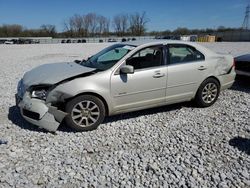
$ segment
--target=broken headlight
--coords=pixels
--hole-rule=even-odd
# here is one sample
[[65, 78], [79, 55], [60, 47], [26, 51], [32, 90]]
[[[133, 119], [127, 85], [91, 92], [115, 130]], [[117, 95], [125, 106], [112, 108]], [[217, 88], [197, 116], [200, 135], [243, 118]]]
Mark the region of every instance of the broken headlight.
[[31, 93], [31, 97], [33, 98], [37, 98], [42, 100], [46, 100], [47, 94], [47, 90], [45, 89], [34, 89]]

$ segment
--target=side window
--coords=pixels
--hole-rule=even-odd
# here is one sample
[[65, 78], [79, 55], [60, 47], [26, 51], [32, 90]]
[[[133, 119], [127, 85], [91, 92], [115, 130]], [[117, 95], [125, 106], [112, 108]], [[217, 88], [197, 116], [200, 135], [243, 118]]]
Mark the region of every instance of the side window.
[[191, 46], [178, 44], [173, 44], [168, 46], [169, 51], [169, 55], [168, 60], [169, 58], [169, 64], [173, 64], [189, 62], [200, 61], [205, 60], [205, 56], [200, 52]]
[[133, 66], [135, 70], [139, 69], [143, 69], [147, 68], [160, 66], [164, 64], [163, 57], [163, 47], [159, 46], [151, 46], [153, 47], [148, 47], [141, 50], [137, 52], [128, 59], [126, 63], [129, 65]]

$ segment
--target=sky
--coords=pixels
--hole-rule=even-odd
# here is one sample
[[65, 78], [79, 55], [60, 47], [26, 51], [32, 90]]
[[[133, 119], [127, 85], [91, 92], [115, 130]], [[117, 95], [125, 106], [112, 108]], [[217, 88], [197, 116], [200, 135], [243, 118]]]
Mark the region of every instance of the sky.
[[145, 11], [147, 16], [150, 20], [147, 25], [148, 31], [161, 30], [173, 30], [179, 27], [186, 27], [191, 29], [198, 28], [216, 28], [222, 25], [228, 27], [241, 27], [243, 22], [246, 5], [250, 4], [250, 0], [122, 0], [124, 1], [116, 0], [0, 0], [0, 25], [5, 24], [21, 24], [28, 28], [38, 28], [43, 24], [51, 24], [56, 26], [58, 31], [63, 31], [63, 21], [75, 14], [83, 15], [92, 12], [105, 16], [111, 19], [115, 15], [121, 13], [132, 13]]

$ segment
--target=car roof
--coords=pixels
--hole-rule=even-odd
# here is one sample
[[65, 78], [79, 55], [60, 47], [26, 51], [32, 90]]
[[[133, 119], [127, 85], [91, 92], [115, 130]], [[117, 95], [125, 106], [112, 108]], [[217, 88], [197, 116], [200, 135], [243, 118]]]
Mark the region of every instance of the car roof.
[[135, 46], [139, 47], [140, 46], [161, 45], [160, 44], [166, 45], [167, 44], [183, 44], [190, 45], [196, 48], [203, 53], [205, 53], [207, 57], [208, 56], [215, 56], [216, 54], [216, 53], [209, 49], [195, 42], [189, 42], [177, 40], [169, 40], [149, 39], [145, 39], [147, 40], [142, 40], [132, 41], [121, 43], [123, 44]]
[[147, 39], [143, 40], [139, 40], [126, 42], [122, 43], [124, 44], [136, 46], [147, 45], [145, 44], [150, 45], [165, 44], [173, 43], [184, 44], [195, 44], [192, 42], [188, 42], [177, 40], [167, 40], [151, 39]]

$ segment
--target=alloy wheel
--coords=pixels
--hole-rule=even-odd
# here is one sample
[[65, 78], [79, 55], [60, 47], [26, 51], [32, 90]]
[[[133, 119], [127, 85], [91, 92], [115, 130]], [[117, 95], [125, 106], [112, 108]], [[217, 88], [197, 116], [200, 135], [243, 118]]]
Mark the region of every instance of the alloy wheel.
[[209, 104], [213, 102], [216, 98], [218, 93], [218, 89], [215, 83], [209, 83], [203, 88], [202, 93], [202, 99], [205, 103]]
[[100, 116], [100, 110], [98, 106], [94, 102], [87, 100], [86, 100], [78, 103], [74, 106], [71, 112], [71, 117], [73, 121], [73, 122], [79, 126], [83, 127], [87, 127], [92, 125], [97, 122]]

